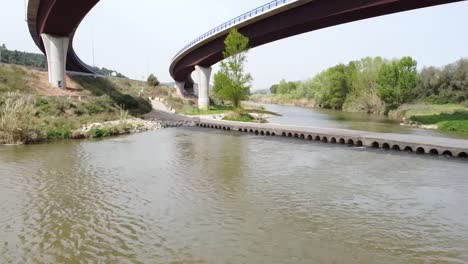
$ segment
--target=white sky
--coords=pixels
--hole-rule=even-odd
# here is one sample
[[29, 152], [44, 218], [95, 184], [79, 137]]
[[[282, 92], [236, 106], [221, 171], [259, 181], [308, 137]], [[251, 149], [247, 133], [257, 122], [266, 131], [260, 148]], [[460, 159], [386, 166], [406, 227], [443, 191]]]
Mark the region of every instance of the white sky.
[[[468, 0], [458, 3], [445, 5], [365, 20], [309, 33], [268, 44], [252, 50], [249, 55], [248, 69], [255, 79], [253, 89], [267, 88], [281, 79], [294, 80], [306, 79], [323, 70], [338, 63], [359, 59], [366, 56], [380, 56], [391, 58], [409, 55], [416, 59], [420, 66], [429, 65], [439, 66], [453, 62], [462, 57], [468, 57], [468, 35], [466, 29], [468, 22]], [[92, 50], [94, 37], [95, 65], [115, 69], [134, 79], [141, 79], [146, 76], [148, 71], [156, 74], [162, 82], [172, 81], [168, 72], [169, 63], [177, 51], [194, 38], [215, 26], [246, 11], [266, 3], [269, 0], [203, 0], [195, 1], [179, 0], [165, 1], [143, 0], [136, 1], [120, 0], [101, 0], [85, 19], [77, 32], [74, 45], [79, 57], [89, 64], [93, 65]], [[29, 34], [25, 19], [25, 0], [0, 0], [1, 13], [0, 20], [0, 44], [5, 43], [8, 48], [34, 52], [38, 52]]]

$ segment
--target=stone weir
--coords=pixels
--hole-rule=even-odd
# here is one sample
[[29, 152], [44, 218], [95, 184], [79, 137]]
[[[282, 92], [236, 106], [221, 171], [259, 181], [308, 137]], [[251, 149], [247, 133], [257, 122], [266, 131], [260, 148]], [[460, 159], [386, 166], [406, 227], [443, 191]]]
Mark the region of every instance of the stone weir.
[[326, 143], [343, 144], [361, 147], [379, 148], [398, 151], [415, 152], [419, 154], [441, 155], [453, 157], [468, 158], [468, 140], [462, 140], [438, 137], [385, 133], [380, 133], [350, 130], [344, 129], [336, 129], [298, 126], [271, 124], [265, 124], [238, 122], [225, 121], [206, 119], [195, 120], [196, 126], [223, 130], [228, 131], [234, 131], [264, 136], [275, 136], [295, 138], [305, 140], [309, 140], [318, 141]]

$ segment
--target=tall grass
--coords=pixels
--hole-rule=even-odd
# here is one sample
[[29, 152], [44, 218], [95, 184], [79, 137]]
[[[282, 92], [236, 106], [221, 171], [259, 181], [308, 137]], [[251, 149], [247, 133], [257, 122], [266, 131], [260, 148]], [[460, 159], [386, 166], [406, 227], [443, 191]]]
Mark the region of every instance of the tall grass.
[[35, 118], [36, 112], [34, 105], [34, 101], [30, 98], [26, 96], [15, 93], [13, 94], [8, 94], [2, 101], [0, 108], [0, 144], [25, 144], [35, 142], [44, 139], [44, 134], [40, 127], [37, 118]]
[[24, 92], [29, 91], [30, 89], [27, 84], [27, 72], [22, 68], [17, 66], [11, 65], [2, 65], [0, 68], [0, 93], [13, 92], [19, 91]]

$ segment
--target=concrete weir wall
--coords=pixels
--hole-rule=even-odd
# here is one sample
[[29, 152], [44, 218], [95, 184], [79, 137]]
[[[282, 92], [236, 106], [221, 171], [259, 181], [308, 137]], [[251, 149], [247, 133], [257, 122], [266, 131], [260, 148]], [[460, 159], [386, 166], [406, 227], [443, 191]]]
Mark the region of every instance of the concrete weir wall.
[[201, 119], [195, 123], [198, 127], [218, 129], [228, 131], [235, 131], [265, 136], [277, 136], [319, 141], [327, 143], [344, 144], [362, 147], [377, 148], [402, 151], [413, 152], [420, 154], [442, 155], [447, 156], [464, 158], [468, 158], [468, 140], [464, 140], [436, 137], [370, 132], [341, 129], [334, 129], [311, 127], [291, 126], [272, 124], [264, 124], [224, 121], [213, 120], [209, 119]]

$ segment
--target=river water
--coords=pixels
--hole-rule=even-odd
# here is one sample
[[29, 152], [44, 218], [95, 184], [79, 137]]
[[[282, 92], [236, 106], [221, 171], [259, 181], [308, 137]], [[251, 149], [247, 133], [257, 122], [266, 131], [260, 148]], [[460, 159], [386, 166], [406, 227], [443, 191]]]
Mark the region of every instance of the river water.
[[323, 109], [310, 109], [298, 107], [275, 105], [262, 105], [268, 110], [281, 114], [281, 116], [269, 118], [269, 122], [274, 123], [288, 125], [296, 125], [321, 127], [347, 129], [365, 131], [388, 133], [410, 134], [426, 136], [430, 136], [445, 137], [461, 139], [468, 139], [468, 135], [463, 133], [445, 132], [411, 127], [401, 126], [399, 121], [380, 115], [371, 115], [363, 113], [352, 113], [340, 111]]
[[74, 141], [45, 145], [0, 147], [0, 263], [298, 263], [468, 263], [468, 162], [460, 160], [340, 146], [283, 138], [264, 137], [198, 128], [173, 128], [99, 141]]

